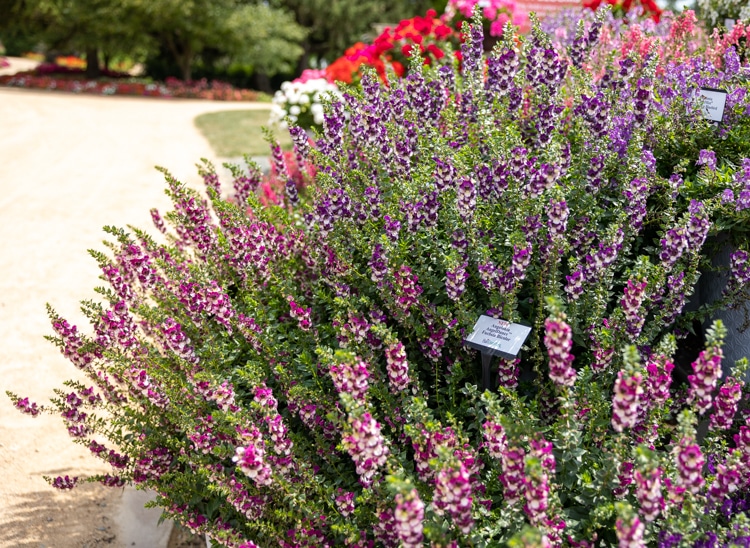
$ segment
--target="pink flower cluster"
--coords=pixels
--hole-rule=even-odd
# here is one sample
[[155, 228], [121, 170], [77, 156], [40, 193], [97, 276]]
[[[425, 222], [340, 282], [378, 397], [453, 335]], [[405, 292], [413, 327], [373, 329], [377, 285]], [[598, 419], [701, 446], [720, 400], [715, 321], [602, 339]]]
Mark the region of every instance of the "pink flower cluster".
[[16, 409], [20, 411], [25, 414], [31, 415], [32, 417], [36, 417], [40, 413], [40, 409], [35, 402], [30, 402], [28, 397], [25, 397], [18, 400], [15, 404]]
[[643, 280], [636, 281], [628, 279], [627, 286], [623, 289], [624, 295], [620, 302], [625, 317], [626, 329], [629, 335], [635, 339], [640, 333], [646, 317], [639, 315], [641, 306], [645, 298], [645, 290], [647, 286], [647, 282]]
[[467, 263], [465, 262], [455, 268], [455, 269], [446, 271], [446, 291], [449, 298], [454, 301], [458, 301], [466, 288], [466, 283], [468, 280], [468, 272], [466, 271]]
[[389, 344], [385, 350], [386, 362], [386, 369], [390, 384], [390, 391], [395, 394], [404, 390], [409, 386], [409, 368], [404, 345], [400, 342]]
[[349, 394], [353, 399], [360, 403], [364, 402], [368, 387], [368, 379], [370, 375], [367, 364], [362, 359], [357, 359], [355, 363], [345, 363], [331, 365], [329, 372], [337, 391], [343, 393]]
[[75, 366], [81, 369], [86, 369], [94, 358], [93, 354], [82, 351], [83, 342], [78, 334], [76, 326], [71, 326], [65, 319], [58, 318], [53, 321], [53, 329], [60, 335], [63, 344], [61, 350], [64, 356], [70, 360]]
[[712, 393], [716, 386], [721, 374], [721, 364], [723, 353], [720, 346], [712, 346], [700, 352], [699, 356], [693, 364], [693, 374], [688, 376], [688, 380], [690, 385], [689, 394], [689, 402], [693, 403], [698, 413], [702, 415], [712, 406]]
[[633, 516], [628, 520], [619, 517], [616, 521], [616, 533], [618, 540], [618, 544], [619, 548], [645, 548], [646, 545], [644, 540], [645, 526], [637, 516]]
[[664, 507], [664, 500], [661, 489], [661, 470], [657, 467], [643, 473], [639, 470], [635, 471], [634, 476], [636, 487], [636, 497], [640, 505], [640, 513], [646, 522], [651, 522], [655, 520], [661, 512]]
[[535, 466], [526, 466], [526, 476], [524, 480], [524, 491], [526, 502], [524, 510], [532, 525], [539, 527], [546, 523], [547, 519], [546, 513], [549, 505], [549, 476], [554, 475], [556, 463], [552, 451], [553, 447], [551, 443], [542, 437], [530, 441], [531, 449], [529, 457], [537, 461]]
[[341, 514], [346, 517], [352, 515], [355, 509], [355, 505], [354, 501], [355, 497], [355, 493], [351, 492], [345, 492], [335, 497], [335, 503]]
[[484, 445], [489, 455], [493, 458], [498, 460], [502, 459], [507, 446], [507, 440], [504, 428], [500, 423], [490, 420], [486, 420], [483, 425], [483, 431]]
[[474, 522], [471, 514], [471, 510], [473, 501], [470, 475], [463, 463], [458, 461], [457, 465], [448, 465], [439, 470], [437, 474], [433, 502], [436, 512], [440, 515], [446, 512], [451, 516], [456, 526], [462, 533], [467, 534], [471, 531]]
[[503, 453], [501, 462], [502, 468], [502, 472], [499, 479], [503, 485], [504, 491], [504, 498], [509, 507], [518, 502], [523, 494], [525, 483], [525, 452], [522, 447], [514, 446], [506, 449]]
[[423, 532], [424, 512], [425, 506], [420, 498], [416, 489], [413, 489], [404, 495], [400, 493], [395, 496], [396, 507], [394, 511], [394, 517], [396, 533], [400, 541], [403, 548], [420, 548], [423, 544]]
[[359, 417], [349, 416], [349, 422], [351, 429], [351, 433], [343, 438], [343, 443], [355, 463], [357, 473], [363, 486], [368, 487], [372, 485], [373, 479], [378, 470], [386, 463], [389, 452], [381, 433], [380, 426], [370, 413], [366, 412]]
[[572, 331], [569, 325], [565, 321], [564, 315], [559, 314], [554, 318], [550, 317], [545, 320], [545, 334], [544, 341], [547, 348], [549, 359], [549, 375], [551, 380], [558, 386], [573, 386], [576, 379], [576, 371], [571, 365], [574, 358], [570, 351], [572, 348]]
[[417, 299], [423, 290], [418, 284], [418, 278], [407, 265], [402, 265], [394, 274], [395, 281], [394, 288], [396, 295], [397, 305], [405, 317], [409, 316], [411, 307], [417, 304]]
[[260, 405], [272, 444], [275, 455], [270, 456], [268, 460], [272, 463], [283, 473], [287, 473], [292, 468], [292, 451], [293, 443], [288, 434], [288, 430], [277, 408], [277, 401], [273, 396], [272, 391], [263, 384], [255, 388], [255, 392], [254, 401]]
[[287, 299], [289, 303], [291, 317], [298, 320], [299, 327], [304, 331], [309, 331], [311, 327], [311, 307], [304, 308], [296, 303], [292, 296], [288, 296]]
[[623, 370], [619, 371], [615, 383], [612, 404], [613, 413], [611, 422], [614, 429], [618, 432], [622, 432], [627, 428], [632, 428], [636, 425], [638, 418], [642, 399], [644, 394], [643, 381], [643, 376], [640, 372], [628, 373]]
[[186, 336], [182, 330], [182, 326], [169, 316], [161, 325], [162, 332], [164, 336], [164, 340], [166, 347], [174, 352], [178, 356], [188, 362], [193, 364], [197, 364], [199, 359], [191, 345], [190, 339]]
[[697, 494], [704, 485], [703, 472], [705, 461], [699, 445], [688, 439], [683, 438], [675, 449], [677, 476], [677, 486], [693, 494]]
[[260, 432], [254, 425], [251, 429], [243, 431], [242, 439], [247, 445], [236, 447], [235, 455], [232, 459], [246, 476], [252, 479], [259, 486], [268, 485], [272, 483], [271, 470], [265, 462], [265, 452], [263, 440]]
[[723, 429], [725, 430], [731, 428], [742, 394], [742, 389], [744, 382], [738, 381], [729, 376], [724, 382], [714, 402], [714, 412], [710, 417], [710, 423], [709, 428], [713, 430]]

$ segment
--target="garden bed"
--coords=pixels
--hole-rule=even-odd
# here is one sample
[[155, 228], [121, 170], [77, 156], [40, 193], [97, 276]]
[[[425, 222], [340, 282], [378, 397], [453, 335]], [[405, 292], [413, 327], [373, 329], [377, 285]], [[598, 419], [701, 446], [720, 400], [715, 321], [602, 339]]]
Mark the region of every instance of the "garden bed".
[[163, 82], [156, 82], [149, 79], [133, 77], [124, 73], [106, 72], [104, 78], [96, 79], [86, 78], [84, 71], [56, 65], [43, 64], [33, 70], [21, 72], [15, 74], [0, 76], [0, 86], [61, 91], [98, 95], [120, 95], [167, 98], [186, 98], [231, 101], [256, 101], [263, 95], [253, 90], [235, 88], [228, 83], [203, 79], [196, 81], [184, 81], [174, 78], [168, 78]]

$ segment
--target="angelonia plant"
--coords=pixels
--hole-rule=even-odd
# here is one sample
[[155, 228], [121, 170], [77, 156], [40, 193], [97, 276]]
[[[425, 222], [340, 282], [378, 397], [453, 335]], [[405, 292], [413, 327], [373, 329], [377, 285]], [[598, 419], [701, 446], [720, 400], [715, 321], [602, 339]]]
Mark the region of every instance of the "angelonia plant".
[[[315, 178], [302, 195], [291, 177], [280, 205], [261, 206], [255, 193], [258, 177], [233, 172], [241, 201], [222, 199], [216, 173], [204, 171], [208, 201], [164, 172], [175, 209], [163, 216], [153, 211], [158, 234], [109, 227], [109, 253], [92, 252], [106, 285], [96, 290], [104, 302], [83, 301], [93, 330], [87, 335], [50, 309], [55, 344], [90, 381], [67, 383], [48, 406], [11, 394], [17, 409], [30, 415], [59, 413], [74, 439], [112, 467], [112, 472], [84, 480], [153, 490], [165, 515], [227, 547], [747, 546], [750, 538], [750, 442], [744, 360], [722, 372], [722, 346], [727, 330], [716, 321], [693, 353], [683, 338], [709, 308], [684, 309], [693, 287], [709, 260], [706, 242], [722, 233], [734, 244], [727, 288], [718, 307], [742, 303], [750, 277], [746, 227], [750, 213], [750, 162], [747, 143], [730, 137], [749, 108], [745, 83], [694, 57], [657, 75], [655, 60], [618, 59], [597, 79], [581, 65], [599, 37], [594, 24], [564, 53], [536, 26], [528, 37], [516, 37], [510, 25], [493, 51], [483, 55], [481, 26], [467, 27], [460, 65], [413, 66], [407, 77], [383, 84], [374, 73], [365, 73], [360, 87], [327, 104], [318, 140], [295, 139], [295, 163], [315, 165]], [[517, 360], [495, 359], [491, 390], [481, 390], [480, 355], [463, 343], [480, 314], [528, 325], [532, 330]], [[710, 83], [730, 91], [724, 126], [715, 128], [702, 118], [699, 88]], [[691, 142], [708, 134], [717, 142], [677, 161], [665, 155], [674, 140]], [[69, 489], [82, 478], [49, 478], [54, 487]], [[277, 154], [276, 177], [292, 171]]]

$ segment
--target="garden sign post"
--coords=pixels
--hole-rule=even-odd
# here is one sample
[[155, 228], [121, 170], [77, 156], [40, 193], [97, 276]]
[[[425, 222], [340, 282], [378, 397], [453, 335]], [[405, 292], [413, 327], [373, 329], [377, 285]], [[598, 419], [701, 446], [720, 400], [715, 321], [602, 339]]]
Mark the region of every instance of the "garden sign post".
[[464, 341], [466, 345], [480, 351], [482, 356], [482, 390], [490, 389], [491, 382], [490, 375], [490, 369], [492, 357], [497, 356], [510, 360], [516, 359], [523, 344], [531, 331], [530, 327], [500, 319], [496, 319], [482, 314], [477, 321], [471, 334]]

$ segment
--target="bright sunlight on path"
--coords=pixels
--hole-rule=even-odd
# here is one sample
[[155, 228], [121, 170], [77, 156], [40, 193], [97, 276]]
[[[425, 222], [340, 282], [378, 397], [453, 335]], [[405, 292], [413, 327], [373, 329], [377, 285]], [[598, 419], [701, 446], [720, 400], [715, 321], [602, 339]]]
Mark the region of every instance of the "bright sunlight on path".
[[34, 419], [17, 412], [4, 394], [7, 389], [44, 404], [63, 380], [76, 377], [77, 370], [42, 336], [53, 333], [45, 312], [45, 302], [88, 334], [92, 330], [77, 308], [79, 300], [96, 298], [93, 288], [101, 283], [96, 263], [85, 253], [88, 248], [103, 250], [101, 226], [130, 224], [153, 231], [148, 209], [154, 206], [164, 212], [168, 205], [162, 177], [153, 167], [160, 164], [190, 186], [203, 187], [193, 165], [202, 157], [215, 159], [208, 144], [193, 125], [195, 115], [223, 110], [269, 108], [264, 104], [85, 96], [35, 91], [0, 89], [0, 331], [3, 340], [0, 368], [0, 547], [59, 548], [108, 545], [114, 548], [123, 547], [126, 539], [118, 524], [123, 498], [122, 490], [87, 484], [70, 492], [53, 491], [40, 476], [85, 475], [109, 471], [84, 448], [72, 444], [59, 417], [41, 416]]

